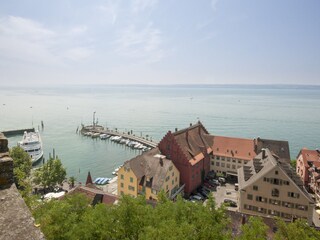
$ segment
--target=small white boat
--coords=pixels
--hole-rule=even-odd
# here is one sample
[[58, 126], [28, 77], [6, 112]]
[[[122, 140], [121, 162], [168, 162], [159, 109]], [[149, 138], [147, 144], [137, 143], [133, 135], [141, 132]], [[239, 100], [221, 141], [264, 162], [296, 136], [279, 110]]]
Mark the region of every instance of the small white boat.
[[29, 154], [32, 160], [32, 164], [33, 164], [40, 160], [43, 156], [43, 152], [42, 141], [40, 135], [41, 134], [37, 131], [35, 132], [28, 132], [30, 133], [24, 132], [24, 134], [22, 140], [23, 141], [18, 142], [18, 146], [20, 146], [23, 150]]
[[100, 139], [103, 140], [107, 139], [108, 137], [108, 135], [106, 134], [100, 134]]
[[100, 135], [100, 133], [93, 133], [91, 137], [94, 138], [98, 138]]

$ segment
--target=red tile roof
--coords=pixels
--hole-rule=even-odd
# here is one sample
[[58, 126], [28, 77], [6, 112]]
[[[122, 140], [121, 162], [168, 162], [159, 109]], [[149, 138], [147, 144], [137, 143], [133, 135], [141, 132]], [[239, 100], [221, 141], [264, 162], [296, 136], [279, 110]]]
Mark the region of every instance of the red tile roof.
[[320, 151], [318, 150], [310, 150], [306, 148], [302, 148], [304, 149], [301, 149], [299, 155], [298, 154], [298, 158], [301, 154], [303, 159], [304, 164], [307, 168], [308, 165], [308, 162], [313, 162], [313, 163], [316, 167], [320, 167]]
[[237, 138], [231, 137], [217, 136], [213, 136], [213, 143], [212, 150], [214, 155], [217, 155], [226, 157], [242, 159], [247, 160], [252, 160], [256, 155], [255, 151], [254, 140], [252, 139]]
[[185, 155], [189, 160], [189, 161], [195, 162], [199, 157], [200, 159], [201, 153], [203, 157], [203, 149], [210, 153], [211, 151], [211, 147], [206, 138], [205, 139], [205, 135], [209, 134], [208, 132], [202, 124], [203, 123], [199, 122], [198, 123], [189, 127], [176, 132], [172, 133], [173, 134], [176, 141]]
[[108, 204], [114, 204], [118, 200], [118, 196], [116, 195], [104, 192], [101, 190], [96, 188], [92, 188], [87, 186], [77, 186], [77, 187], [69, 192], [69, 194], [80, 193], [84, 194], [92, 201], [93, 201], [96, 195], [102, 195], [102, 199], [101, 203]]

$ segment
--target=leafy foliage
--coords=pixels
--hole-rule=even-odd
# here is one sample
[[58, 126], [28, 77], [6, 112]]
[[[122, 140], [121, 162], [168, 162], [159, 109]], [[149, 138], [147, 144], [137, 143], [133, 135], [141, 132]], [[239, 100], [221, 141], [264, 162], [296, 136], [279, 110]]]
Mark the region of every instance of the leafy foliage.
[[292, 168], [295, 170], [296, 169], [296, 165], [297, 161], [296, 159], [291, 159], [290, 163]]
[[275, 235], [274, 239], [277, 240], [302, 240], [300, 239], [307, 240], [319, 240], [320, 238], [320, 232], [309, 226], [307, 222], [305, 220], [299, 219], [294, 222], [290, 223], [286, 223], [278, 218], [278, 220], [277, 224], [278, 230]]
[[30, 155], [23, 150], [22, 148], [17, 146], [10, 149], [10, 156], [13, 160], [14, 170], [13, 168], [15, 183], [20, 193], [29, 207], [32, 208], [35, 201], [33, 200], [37, 199], [37, 196], [32, 195], [32, 187], [30, 177], [32, 166], [32, 161]]
[[40, 184], [45, 188], [52, 188], [56, 186], [58, 184], [62, 184], [66, 177], [66, 170], [63, 166], [60, 159], [56, 158], [57, 159], [51, 158], [44, 164], [44, 165], [35, 171], [34, 177], [34, 181], [36, 184]]
[[250, 217], [247, 223], [242, 226], [241, 228], [241, 232], [242, 232], [239, 238], [237, 239], [242, 240], [249, 240], [253, 239], [260, 240], [265, 240], [267, 239], [267, 235], [268, 227], [263, 221], [260, 217]]
[[228, 227], [229, 220], [225, 215], [225, 211], [223, 208], [215, 209], [215, 204], [212, 198], [206, 206], [197, 203], [187, 202], [180, 197], [176, 202], [166, 201], [162, 202], [153, 207], [147, 204], [144, 197], [133, 198], [129, 196], [122, 196], [118, 205], [107, 206], [100, 203], [94, 207], [89, 206], [86, 198], [81, 195], [69, 195], [65, 199], [60, 201], [54, 200], [44, 204], [35, 210], [34, 215], [37, 222], [41, 224], [41, 228], [47, 239], [153, 239], [217, 239], [226, 240], [231, 238], [230, 231]]
[[30, 155], [23, 150], [22, 148], [17, 146], [10, 149], [10, 156], [13, 160], [14, 170], [15, 182], [19, 189], [21, 189], [25, 188], [27, 183], [26, 182], [30, 175], [30, 174], [32, 167], [32, 161]]

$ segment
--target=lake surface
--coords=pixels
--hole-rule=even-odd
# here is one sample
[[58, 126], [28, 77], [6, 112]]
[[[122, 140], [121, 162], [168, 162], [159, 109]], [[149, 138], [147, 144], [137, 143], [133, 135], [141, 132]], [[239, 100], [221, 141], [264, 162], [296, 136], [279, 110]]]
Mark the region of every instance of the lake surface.
[[[80, 181], [84, 181], [89, 170], [93, 177], [111, 177], [111, 173], [116, 167], [140, 153], [139, 151], [105, 140], [93, 139], [76, 134], [76, 130], [82, 123], [86, 125], [92, 124], [93, 112], [95, 112], [100, 125], [113, 129], [126, 132], [131, 130], [137, 135], [149, 135], [153, 140], [158, 141], [165, 135], [168, 130], [181, 129], [200, 120], [210, 133], [217, 135], [251, 138], [257, 137], [289, 141], [291, 158], [295, 158], [301, 148], [306, 147], [312, 149], [319, 148], [320, 130], [320, 86], [314, 86], [144, 86], [77, 86], [24, 88], [0, 87], [0, 131], [41, 126], [41, 119], [44, 123], [44, 129], [41, 133], [44, 146], [45, 158], [48, 158], [50, 152], [54, 149], [66, 168], [69, 176], [74, 176]], [[9, 146], [15, 146], [22, 136], [9, 137]]]

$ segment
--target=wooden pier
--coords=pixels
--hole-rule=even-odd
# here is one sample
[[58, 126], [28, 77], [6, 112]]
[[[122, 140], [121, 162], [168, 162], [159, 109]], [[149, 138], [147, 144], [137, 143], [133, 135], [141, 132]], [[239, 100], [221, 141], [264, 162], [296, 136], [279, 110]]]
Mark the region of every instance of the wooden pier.
[[120, 136], [124, 138], [138, 142], [147, 146], [147, 147], [151, 147], [153, 148], [157, 147], [158, 143], [151, 140], [149, 140], [145, 138], [136, 136], [132, 134], [122, 133], [121, 133], [117, 131], [109, 130], [110, 129], [105, 130], [102, 126], [97, 126], [93, 127], [92, 125], [90, 126], [86, 126], [81, 129], [81, 133], [83, 134], [87, 132], [91, 132], [95, 133], [106, 134], [113, 136]]
[[25, 131], [28, 132], [33, 132], [36, 130], [33, 128], [29, 128], [25, 129], [11, 130], [6, 131], [2, 131], [3, 134], [7, 137], [9, 137], [19, 135], [23, 135]]

